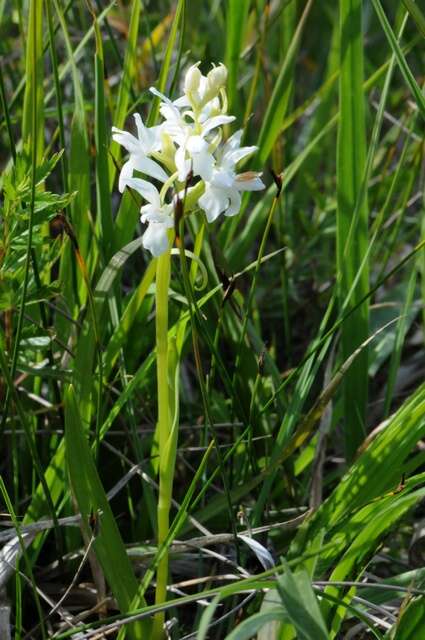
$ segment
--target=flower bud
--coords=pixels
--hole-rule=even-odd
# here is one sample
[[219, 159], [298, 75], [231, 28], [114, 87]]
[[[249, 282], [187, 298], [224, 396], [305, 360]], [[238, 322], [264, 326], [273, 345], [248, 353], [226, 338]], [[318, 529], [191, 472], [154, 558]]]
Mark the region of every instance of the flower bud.
[[227, 80], [227, 68], [222, 64], [218, 65], [220, 66], [215, 67], [208, 73], [207, 77], [209, 86], [212, 92], [213, 92], [217, 95], [221, 88], [225, 87]]
[[199, 70], [197, 65], [192, 65], [188, 70], [185, 77], [184, 89], [186, 94], [192, 93], [198, 91], [202, 75]]

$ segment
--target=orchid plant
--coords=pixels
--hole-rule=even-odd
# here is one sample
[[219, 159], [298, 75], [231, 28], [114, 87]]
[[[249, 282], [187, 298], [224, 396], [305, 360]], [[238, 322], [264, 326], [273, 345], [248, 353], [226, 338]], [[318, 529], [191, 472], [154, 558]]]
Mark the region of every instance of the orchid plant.
[[[223, 64], [213, 67], [206, 76], [200, 72], [199, 63], [189, 67], [184, 80], [184, 95], [173, 101], [154, 88], [149, 90], [160, 99], [160, 113], [163, 120], [159, 125], [146, 128], [139, 113], [134, 115], [138, 136], [113, 127], [113, 139], [125, 148], [129, 155], [120, 172], [119, 189], [131, 188], [140, 194], [145, 202], [141, 207], [141, 222], [147, 225], [142, 238], [142, 245], [158, 260], [156, 270], [156, 339], [158, 406], [157, 438], [159, 453], [158, 545], [165, 545], [169, 529], [169, 514], [171, 505], [177, 435], [176, 426], [178, 414], [175, 399], [171, 399], [169, 387], [171, 357], [168, 333], [168, 298], [170, 275], [170, 254], [178, 200], [184, 201], [185, 213], [202, 210], [210, 224], [221, 215], [234, 216], [241, 210], [241, 192], [262, 190], [264, 186], [259, 173], [249, 172], [237, 173], [237, 164], [257, 151], [255, 146], [241, 146], [242, 129], [225, 141], [224, 126], [233, 122], [235, 118], [227, 113], [226, 81], [228, 72]], [[168, 554], [164, 549], [157, 565], [156, 604], [162, 604], [166, 599], [168, 576]], [[157, 640], [163, 637], [163, 614], [158, 614], [154, 621], [153, 638]]]

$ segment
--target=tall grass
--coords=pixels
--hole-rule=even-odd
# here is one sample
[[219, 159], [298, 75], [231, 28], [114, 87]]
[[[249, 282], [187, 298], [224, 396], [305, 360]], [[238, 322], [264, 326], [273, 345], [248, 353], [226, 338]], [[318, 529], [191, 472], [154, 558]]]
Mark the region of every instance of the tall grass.
[[[1, 465], [0, 604], [5, 612], [1, 638], [96, 637], [229, 639], [418, 638], [425, 637], [421, 518], [424, 487], [425, 388], [424, 383], [424, 284], [424, 13], [420, 3], [348, 0], [316, 2], [299, 0], [68, 2], [61, 0], [0, 2], [0, 148], [0, 377], [2, 461]], [[133, 130], [133, 113], [140, 112], [151, 127], [159, 121], [159, 102], [148, 90], [152, 85], [173, 98], [180, 96], [184, 71], [199, 60], [204, 71], [223, 60], [228, 68], [229, 109], [237, 118], [225, 133], [244, 127], [244, 144], [259, 146], [251, 164], [264, 174], [265, 192], [245, 195], [240, 214], [209, 226], [200, 211], [184, 216], [175, 230], [172, 250], [155, 260], [141, 246], [140, 197], [128, 189], [120, 198], [116, 180], [125, 157], [111, 137], [111, 126]]]

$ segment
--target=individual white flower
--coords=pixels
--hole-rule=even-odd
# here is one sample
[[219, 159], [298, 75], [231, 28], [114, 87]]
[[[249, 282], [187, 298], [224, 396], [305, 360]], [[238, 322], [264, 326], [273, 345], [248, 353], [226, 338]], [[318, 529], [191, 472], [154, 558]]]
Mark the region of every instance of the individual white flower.
[[128, 178], [127, 185], [136, 190], [149, 203], [141, 207], [141, 222], [149, 224], [143, 235], [142, 242], [144, 247], [151, 252], [154, 257], [158, 257], [168, 249], [169, 245], [168, 229], [173, 228], [174, 224], [172, 204], [161, 204], [160, 194], [154, 185], [140, 178]]
[[[149, 90], [161, 99], [160, 111], [164, 118], [163, 131], [167, 133], [178, 147], [175, 156], [175, 162], [178, 173], [178, 178], [181, 182], [185, 181], [190, 171], [195, 176], [199, 176], [205, 180], [211, 179], [213, 166], [215, 162], [208, 138], [213, 131], [221, 126], [234, 121], [235, 117], [222, 114], [207, 118], [202, 122], [196, 121], [194, 113], [190, 111], [182, 114], [177, 106], [179, 100], [173, 102], [153, 87]], [[192, 122], [186, 118], [193, 118]]]
[[132, 178], [134, 170], [138, 170], [146, 175], [157, 179], [163, 182], [169, 178], [162, 167], [148, 156], [153, 153], [159, 151], [161, 147], [161, 126], [157, 126], [149, 128], [145, 127], [140, 114], [136, 113], [134, 116], [137, 128], [137, 138], [128, 132], [112, 127], [112, 138], [126, 149], [129, 153], [129, 159], [123, 164], [119, 178], [119, 192], [123, 192], [129, 178]]
[[237, 131], [224, 145], [220, 153], [210, 179], [205, 181], [205, 190], [198, 202], [199, 206], [205, 211], [208, 221], [212, 222], [222, 213], [227, 216], [233, 216], [239, 212], [241, 203], [241, 192], [262, 190], [264, 186], [259, 173], [251, 172], [236, 174], [235, 168], [238, 162], [256, 151], [258, 147], [240, 147], [242, 131]]

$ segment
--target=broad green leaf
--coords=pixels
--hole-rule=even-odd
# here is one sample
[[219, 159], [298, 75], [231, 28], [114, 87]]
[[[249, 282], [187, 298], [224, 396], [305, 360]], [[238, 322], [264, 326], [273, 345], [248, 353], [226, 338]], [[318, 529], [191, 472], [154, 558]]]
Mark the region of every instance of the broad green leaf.
[[307, 572], [303, 570], [293, 574], [286, 564], [284, 574], [277, 579], [277, 588], [288, 617], [291, 623], [296, 629], [299, 640], [329, 640], [329, 635], [315, 594], [312, 587], [310, 578]]
[[388, 640], [413, 640], [425, 637], [425, 596], [418, 596], [420, 597], [415, 597], [406, 605], [402, 609], [400, 618], [392, 630], [388, 633]]
[[[260, 612], [253, 615], [238, 625], [230, 634], [226, 636], [225, 640], [248, 640], [255, 637], [257, 633], [259, 633], [263, 627], [277, 621], [281, 623], [288, 619], [288, 617], [284, 607], [280, 606], [265, 612]], [[270, 636], [268, 640], [275, 640]], [[321, 640], [318, 636], [316, 640]]]
[[[82, 522], [86, 535], [90, 539], [94, 536], [93, 547], [109, 585], [123, 613], [130, 613], [132, 602], [137, 593], [138, 584], [134, 574], [113, 514], [98, 474], [83, 428], [73, 387], [67, 389], [65, 409], [65, 432], [66, 462], [71, 488], [82, 517]], [[131, 636], [134, 640], [145, 640], [149, 631], [150, 625], [148, 621], [134, 623], [129, 628]], [[99, 521], [94, 532], [90, 526], [90, 520], [93, 516]]]

